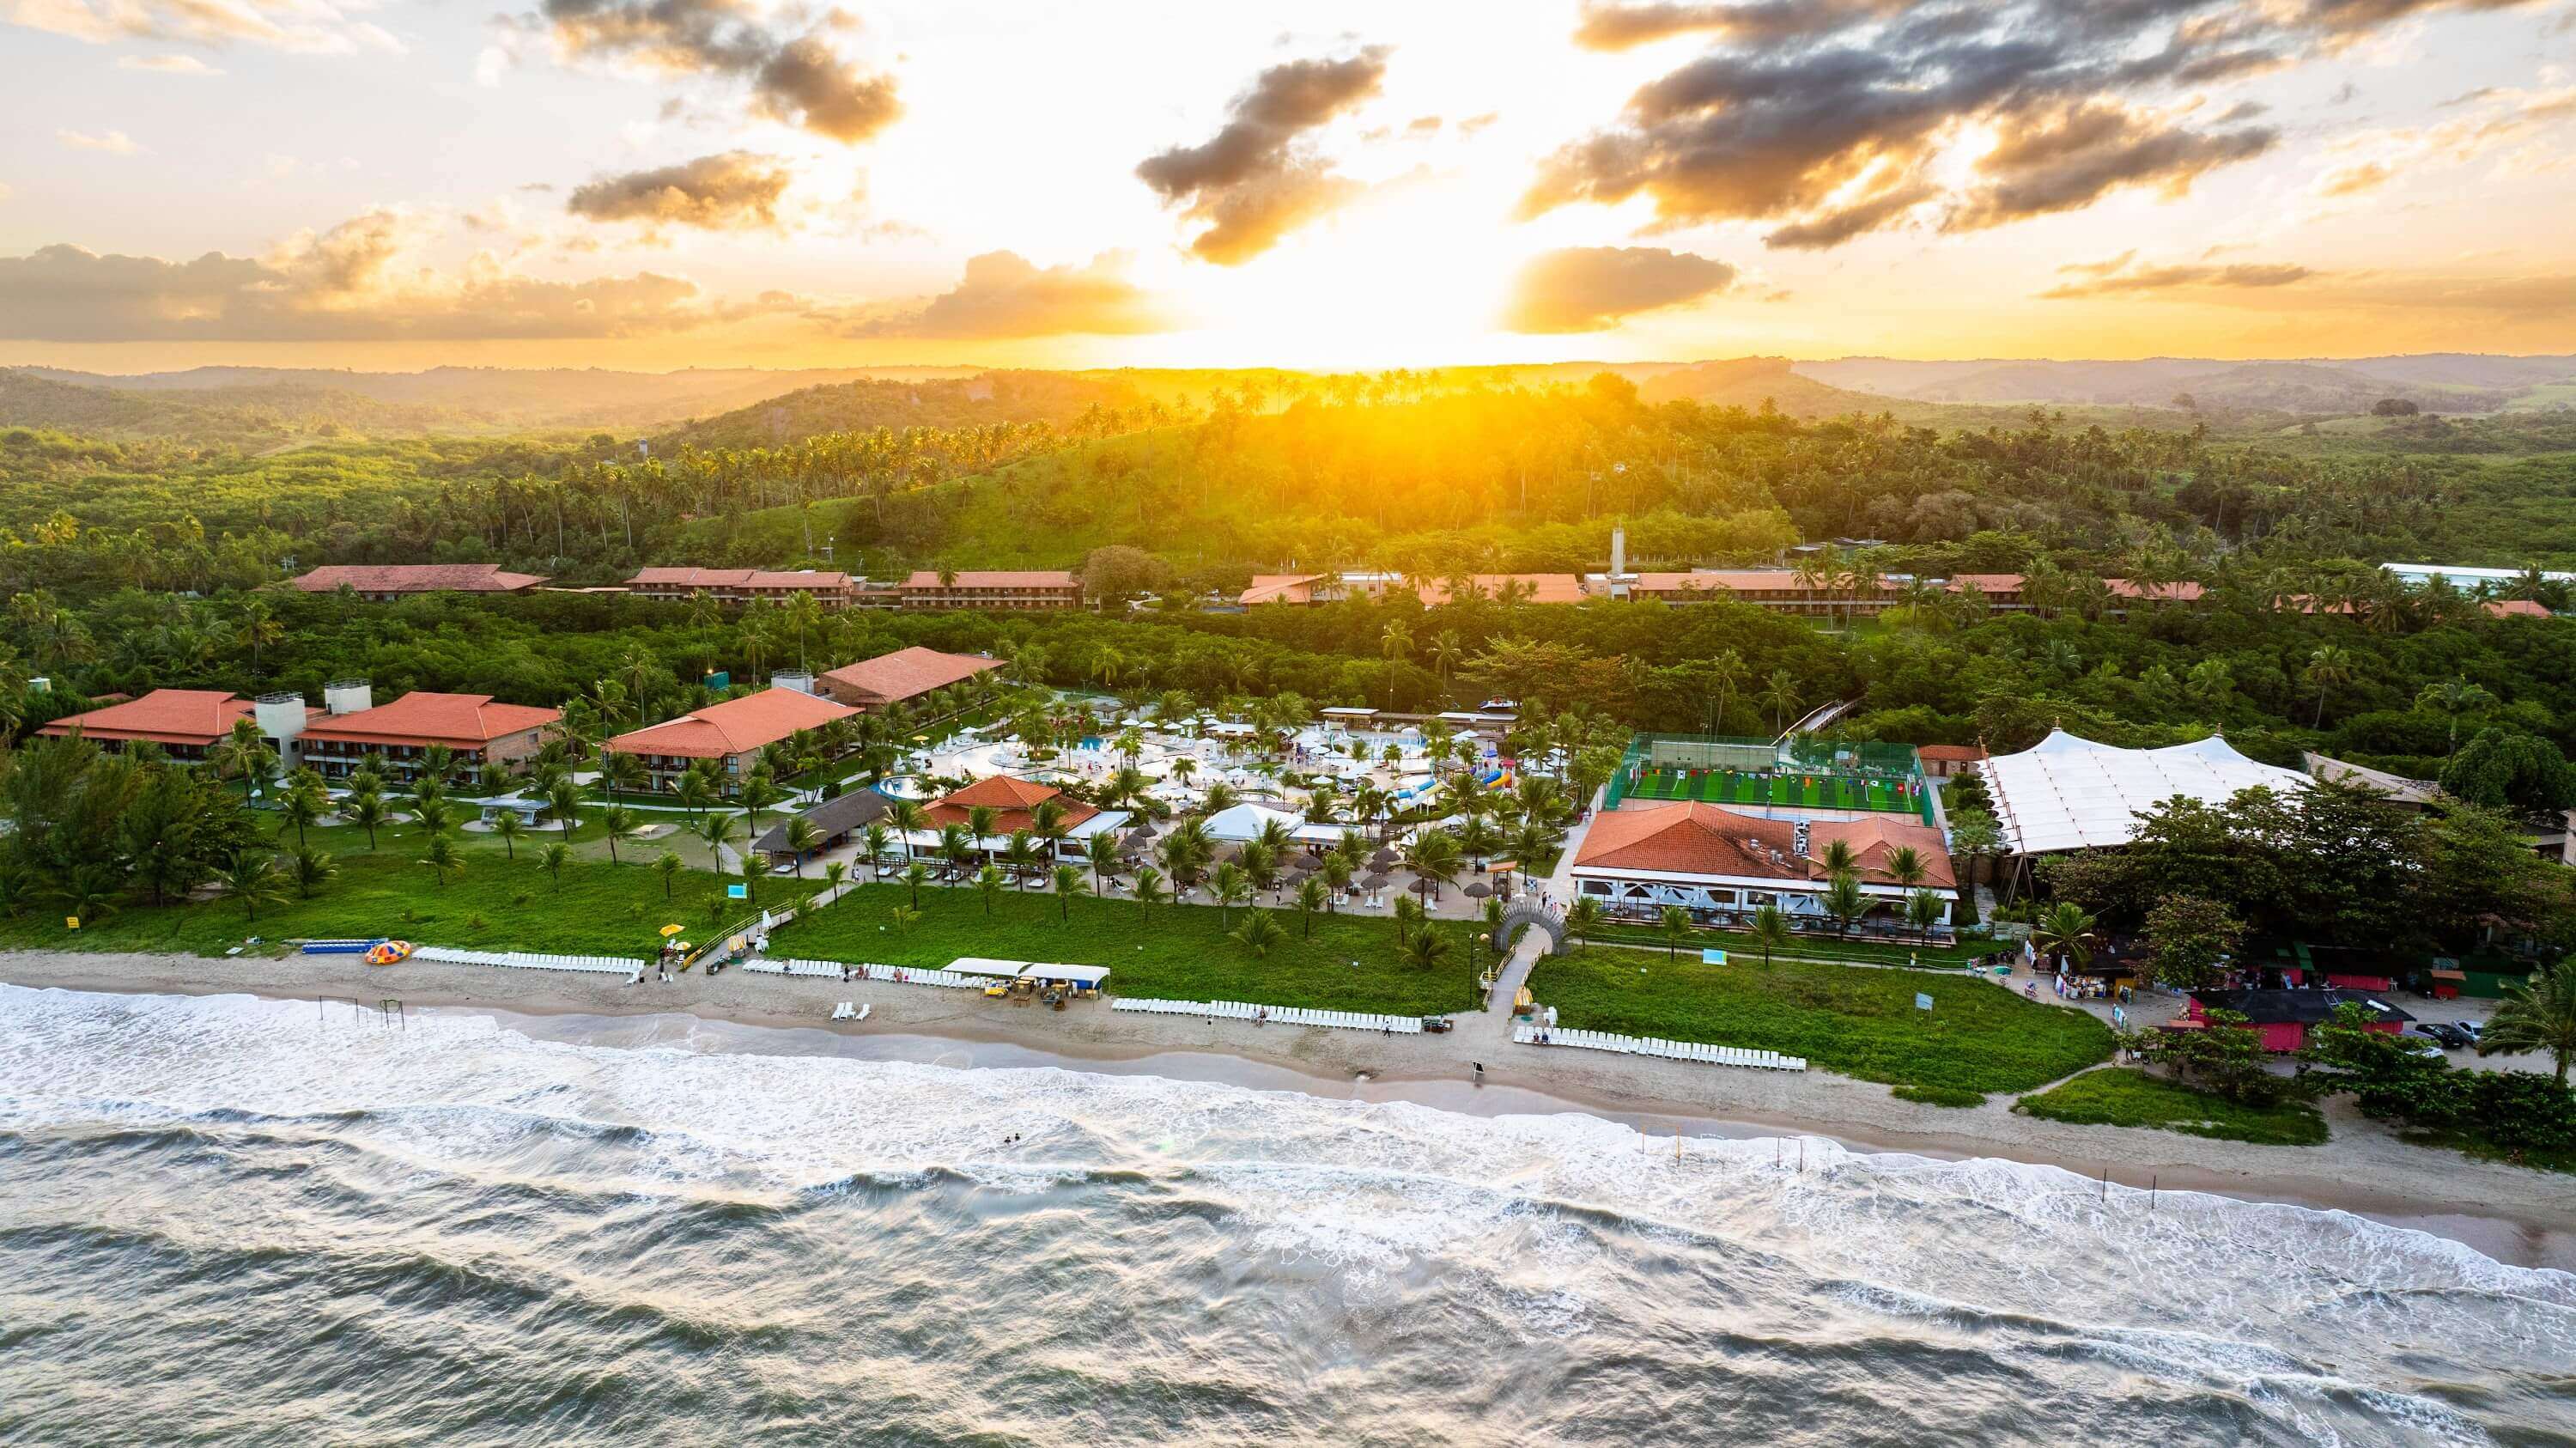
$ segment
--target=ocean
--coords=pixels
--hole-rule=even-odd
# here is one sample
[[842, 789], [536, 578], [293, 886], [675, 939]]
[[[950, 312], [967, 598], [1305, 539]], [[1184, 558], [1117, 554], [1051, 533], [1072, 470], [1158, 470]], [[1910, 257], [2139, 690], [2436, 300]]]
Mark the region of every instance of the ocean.
[[2338, 1212], [2099, 1184], [2046, 1166], [1849, 1153], [1821, 1140], [1674, 1140], [1582, 1114], [1483, 1116], [1056, 1068], [994, 1069], [540, 1038], [462, 1011], [415, 1015], [399, 1030], [306, 1003], [0, 989], [0, 1443], [649, 1443], [747, 1440], [886, 1444], [2521, 1443], [2576, 1441], [2576, 1275], [2500, 1264], [2455, 1241]]

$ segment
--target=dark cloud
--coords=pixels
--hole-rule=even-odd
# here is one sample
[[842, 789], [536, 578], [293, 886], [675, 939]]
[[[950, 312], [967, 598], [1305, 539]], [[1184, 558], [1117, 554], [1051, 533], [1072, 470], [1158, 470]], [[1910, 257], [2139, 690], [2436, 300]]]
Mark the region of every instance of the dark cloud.
[[1979, 230], [2036, 216], [2084, 208], [2114, 190], [2144, 186], [2177, 196], [2206, 171], [2263, 154], [2279, 141], [2279, 132], [2262, 126], [2207, 133], [2190, 131], [2114, 105], [2087, 103], [2044, 118], [2008, 135], [1977, 164], [1981, 185], [1946, 219], [1946, 230]]
[[934, 298], [917, 312], [870, 321], [851, 330], [855, 336], [992, 339], [1076, 334], [1131, 335], [1166, 331], [1173, 324], [1163, 306], [1127, 278], [1125, 253], [1103, 253], [1087, 265], [1040, 268], [1014, 253], [998, 251], [969, 258], [960, 286]]
[[792, 176], [777, 158], [736, 151], [700, 157], [678, 165], [600, 177], [575, 189], [567, 200], [567, 211], [592, 220], [687, 226], [708, 230], [742, 230], [776, 225], [775, 207]]
[[1538, 255], [1518, 275], [1502, 321], [1509, 330], [1526, 333], [1594, 332], [1617, 326], [1625, 317], [1683, 303], [1724, 290], [1735, 282], [1735, 267], [1689, 253], [1653, 248], [1565, 248]]
[[843, 12], [831, 11], [810, 32], [792, 37], [773, 29], [769, 17], [737, 0], [542, 0], [537, 22], [567, 57], [626, 61], [676, 75], [714, 75], [743, 80], [749, 86], [752, 113], [847, 144], [863, 141], [897, 120], [902, 109], [893, 77], [869, 71], [838, 53], [826, 36], [855, 24]]
[[1386, 67], [1386, 48], [1372, 47], [1344, 60], [1296, 60], [1266, 69], [1231, 105], [1227, 124], [1202, 145], [1170, 148], [1140, 163], [1135, 174], [1168, 203], [1182, 207], [1185, 218], [1208, 223], [1191, 243], [1193, 253], [1218, 264], [1237, 265], [1267, 250], [1289, 232], [1339, 207], [1362, 189], [1302, 144], [1302, 136], [1378, 95]]
[[2317, 275], [2309, 268], [2293, 264], [2234, 264], [2221, 266], [2201, 264], [2136, 266], [2134, 251], [2105, 262], [2069, 265], [2060, 271], [2081, 276], [2082, 280], [2062, 284], [2038, 294], [2045, 299], [2064, 299], [2171, 291], [2184, 288], [2269, 289], [2298, 283]]
[[402, 262], [421, 238], [418, 222], [396, 213], [375, 211], [317, 236], [303, 235], [262, 259], [208, 253], [191, 261], [99, 254], [71, 245], [48, 246], [24, 257], [0, 258], [0, 337], [68, 342], [595, 338], [665, 333], [802, 305], [775, 292], [747, 304], [714, 304], [686, 279], [649, 273], [562, 283], [512, 275], [486, 262], [446, 278]]
[[[1614, 205], [1645, 196], [1660, 227], [1732, 221], [1773, 221], [1772, 245], [1825, 247], [1905, 221], [1927, 204], [1942, 207], [1949, 229], [1972, 229], [2086, 205], [2123, 188], [2178, 194], [2211, 170], [2265, 154], [2280, 138], [2241, 107], [2196, 124], [2184, 99], [2194, 88], [2235, 81], [2315, 55], [2404, 16], [2438, 10], [2501, 9], [2538, 0], [1993, 0], [1748, 0], [1748, 4], [1595, 4], [1585, 9], [1579, 40], [1606, 47], [1690, 32], [1712, 37], [1712, 50], [1635, 90], [1617, 124], [1563, 146], [1542, 165], [1519, 206], [1524, 218], [1577, 202]], [[1964, 185], [1923, 196], [1933, 161], [1980, 128], [2004, 138]]]

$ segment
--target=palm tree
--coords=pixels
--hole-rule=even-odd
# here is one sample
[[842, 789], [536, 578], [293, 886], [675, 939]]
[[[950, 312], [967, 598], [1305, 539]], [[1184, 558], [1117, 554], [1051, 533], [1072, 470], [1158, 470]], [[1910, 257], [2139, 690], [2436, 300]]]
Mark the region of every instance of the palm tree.
[[1436, 929], [1424, 928], [1415, 932], [1399, 949], [1399, 958], [1403, 964], [1426, 973], [1434, 973], [1446, 964], [1455, 949], [1449, 937]]
[[633, 810], [623, 805], [612, 804], [603, 811], [602, 822], [613, 864], [620, 863], [618, 853], [618, 840], [636, 827], [637, 816]]
[[1142, 908], [1170, 899], [1170, 893], [1164, 888], [1162, 873], [1150, 865], [1138, 869], [1132, 888], [1133, 893]]
[[973, 886], [982, 897], [985, 915], [990, 918], [994, 900], [1008, 881], [998, 866], [988, 863], [974, 877]]
[[2315, 650], [2301, 676], [2302, 681], [2317, 692], [2317, 708], [2312, 727], [2321, 730], [2323, 713], [2330, 690], [2351, 681], [2354, 675], [2354, 665], [2350, 653], [2340, 646], [2328, 645]]
[[1772, 708], [1775, 719], [1775, 734], [1784, 730], [1786, 713], [1797, 708], [1803, 701], [1798, 691], [1795, 678], [1787, 669], [1775, 669], [1766, 681], [1766, 688], [1759, 697], [1761, 702]]
[[676, 852], [666, 848], [657, 855], [651, 867], [660, 878], [665, 887], [666, 901], [672, 897], [673, 885], [677, 875], [685, 868], [684, 861]]
[[1589, 936], [1602, 922], [1605, 911], [1600, 899], [1590, 895], [1577, 896], [1568, 908], [1564, 924], [1576, 935], [1579, 948], [1588, 949]]
[[302, 848], [293, 858], [291, 870], [298, 894], [309, 899], [314, 892], [337, 876], [339, 869], [332, 856], [319, 851]]
[[1228, 933], [1230, 938], [1246, 947], [1255, 958], [1264, 958], [1270, 949], [1285, 939], [1285, 932], [1267, 911], [1255, 910], [1248, 913], [1245, 925]]
[[792, 853], [796, 877], [802, 879], [802, 866], [807, 856], [820, 848], [825, 838], [820, 829], [802, 815], [790, 819], [785, 826], [784, 842]]
[[1688, 910], [1676, 905], [1667, 905], [1661, 911], [1660, 924], [1668, 945], [1668, 960], [1677, 959], [1678, 945], [1689, 933], [1694, 925]]
[[2073, 966], [2080, 967], [2089, 961], [2095, 939], [2096, 918], [2074, 903], [2060, 901], [2035, 922], [2032, 932], [2033, 943], [2044, 955], [2052, 959], [2062, 956]]
[[1011, 866], [1015, 887], [1025, 889], [1031, 876], [1039, 871], [1039, 851], [1028, 830], [1019, 830], [1011, 833], [1005, 842], [1004, 857]]
[[1846, 838], [1834, 838], [1825, 842], [1823, 849], [1812, 857], [1829, 875], [1857, 875], [1859, 862], [1857, 853]]
[[1311, 876], [1299, 883], [1294, 899], [1294, 905], [1300, 917], [1302, 938], [1311, 938], [1311, 917], [1316, 911], [1328, 909], [1331, 901], [1331, 890], [1322, 879]]
[[1894, 883], [1909, 892], [1915, 891], [1929, 876], [1928, 865], [1920, 851], [1910, 846], [1899, 846], [1889, 851], [1883, 870]]
[[548, 806], [557, 817], [563, 838], [567, 843], [570, 835], [579, 823], [580, 792], [570, 779], [556, 782], [547, 792]]
[[922, 806], [916, 801], [900, 799], [891, 802], [886, 811], [886, 820], [903, 839], [905, 860], [909, 863], [914, 857], [911, 835], [927, 828], [926, 816]]
[[453, 824], [453, 809], [449, 802], [442, 798], [433, 797], [415, 801], [412, 807], [413, 819], [426, 834], [443, 834]]
[[920, 887], [929, 882], [930, 874], [927, 867], [916, 862], [907, 866], [901, 878], [907, 888], [910, 905], [918, 907]]
[[2448, 752], [2456, 754], [2456, 737], [2461, 715], [2492, 707], [2496, 702], [2495, 696], [2480, 685], [2467, 681], [2463, 675], [2428, 686], [2419, 692], [2415, 701], [2418, 707], [2432, 707], [2443, 713], [2448, 720]]
[[738, 822], [735, 817], [711, 812], [699, 821], [694, 832], [708, 847], [714, 867], [720, 874], [725, 867], [725, 852], [738, 835]]
[[1381, 653], [1388, 663], [1389, 709], [1393, 708], [1395, 701], [1395, 689], [1401, 666], [1410, 655], [1413, 645], [1412, 633], [1406, 624], [1399, 620], [1387, 623], [1381, 633]]
[[1427, 913], [1422, 905], [1411, 896], [1401, 894], [1394, 898], [1391, 912], [1399, 944], [1407, 940], [1424, 921]]
[[1402, 852], [1404, 867], [1417, 876], [1417, 891], [1425, 896], [1425, 906], [1438, 889], [1454, 881], [1460, 867], [1460, 853], [1457, 838], [1443, 831], [1424, 830], [1417, 833]]
[[244, 903], [248, 919], [255, 922], [257, 909], [263, 904], [283, 904], [286, 898], [284, 875], [272, 854], [243, 851], [233, 856], [228, 864], [211, 871], [211, 878], [228, 893]]
[[435, 884], [442, 889], [450, 877], [463, 871], [465, 863], [451, 838], [443, 833], [432, 833], [425, 842], [423, 858], [418, 862], [432, 873]]
[[1869, 902], [1856, 875], [1846, 872], [1833, 874], [1818, 900], [1825, 912], [1836, 922], [1838, 936], [1843, 935], [1868, 910]]
[[1093, 834], [1084, 841], [1083, 854], [1085, 863], [1091, 871], [1093, 891], [1099, 894], [1104, 888], [1104, 878], [1115, 875], [1119, 867], [1118, 848], [1113, 833], [1104, 830]]
[[717, 799], [717, 791], [706, 775], [692, 768], [684, 771], [678, 776], [674, 786], [675, 798], [696, 818]]
[[1908, 921], [1926, 941], [1930, 940], [1932, 927], [1939, 921], [1943, 904], [1940, 898], [1931, 891], [1917, 889], [1907, 896], [1906, 911]]
[[318, 789], [299, 784], [288, 788], [279, 799], [281, 823], [294, 826], [299, 851], [307, 845], [306, 830], [324, 812], [325, 800]]
[[1052, 874], [1053, 887], [1059, 899], [1060, 921], [1069, 922], [1070, 899], [1076, 896], [1090, 894], [1090, 887], [1082, 867], [1069, 863], [1060, 863], [1054, 867]]
[[572, 858], [569, 846], [559, 841], [552, 841], [542, 846], [534, 861], [551, 876], [556, 889], [560, 889], [561, 871]]
[[1787, 915], [1775, 905], [1765, 905], [1756, 909], [1749, 922], [1749, 934], [1762, 949], [1764, 965], [1767, 969], [1772, 961], [1774, 950], [1788, 946], [1792, 938], [1792, 929]]
[[374, 793], [355, 794], [345, 807], [348, 818], [366, 830], [369, 843], [368, 850], [373, 852], [377, 844], [377, 830], [387, 819], [389, 810], [382, 798]]
[[1249, 893], [1249, 880], [1243, 869], [1233, 862], [1226, 862], [1218, 865], [1211, 878], [1210, 891], [1221, 911], [1221, 928], [1230, 921], [1230, 906], [1243, 901]]
[[1715, 698], [1709, 718], [1709, 732], [1716, 735], [1723, 732], [1731, 695], [1749, 679], [1749, 668], [1734, 648], [1721, 651], [1704, 666], [1703, 673]]
[[266, 777], [276, 766], [277, 756], [260, 731], [256, 719], [245, 717], [236, 720], [226, 737], [214, 747], [212, 757], [219, 774], [226, 776], [238, 775], [243, 781], [245, 802], [250, 798], [257, 781]]
[[2566, 1087], [2571, 1056], [2576, 1054], [2576, 967], [2562, 962], [2542, 970], [2537, 983], [2509, 986], [2479, 1040], [2477, 1051], [2481, 1057], [2499, 1052], [2549, 1052], [2554, 1056], [2558, 1085]]

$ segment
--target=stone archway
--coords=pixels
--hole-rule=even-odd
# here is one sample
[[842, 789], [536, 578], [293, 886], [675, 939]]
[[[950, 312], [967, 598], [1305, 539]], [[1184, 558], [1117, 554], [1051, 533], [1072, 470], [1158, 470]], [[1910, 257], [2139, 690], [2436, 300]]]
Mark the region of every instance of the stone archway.
[[1564, 924], [1550, 909], [1533, 901], [1525, 899], [1506, 910], [1499, 931], [1499, 948], [1506, 954], [1519, 940], [1525, 927], [1536, 927], [1548, 937], [1548, 943], [1540, 953], [1553, 955], [1562, 951], [1566, 934]]

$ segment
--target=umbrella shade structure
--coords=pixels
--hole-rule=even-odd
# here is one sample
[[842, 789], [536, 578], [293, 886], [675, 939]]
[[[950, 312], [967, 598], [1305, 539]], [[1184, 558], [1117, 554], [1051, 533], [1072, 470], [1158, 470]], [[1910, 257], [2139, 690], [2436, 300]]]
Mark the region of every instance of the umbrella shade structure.
[[1382, 873], [1372, 873], [1364, 878], [1361, 882], [1362, 887], [1367, 890], [1374, 891], [1382, 889], [1390, 883], [1390, 877]]
[[1491, 895], [1493, 891], [1491, 886], [1481, 881], [1468, 883], [1464, 888], [1464, 892], [1471, 898], [1485, 898]]

